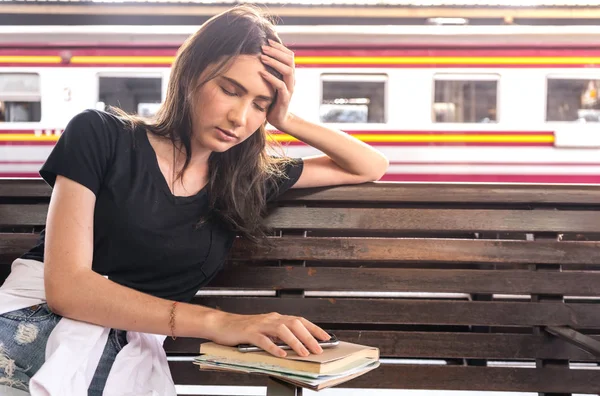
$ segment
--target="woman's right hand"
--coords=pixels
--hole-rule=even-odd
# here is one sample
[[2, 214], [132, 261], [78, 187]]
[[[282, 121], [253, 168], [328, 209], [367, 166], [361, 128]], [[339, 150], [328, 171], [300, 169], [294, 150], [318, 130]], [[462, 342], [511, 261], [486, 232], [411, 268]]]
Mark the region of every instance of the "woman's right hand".
[[272, 339], [279, 339], [289, 346], [300, 356], [306, 356], [310, 353], [317, 354], [322, 353], [322, 349], [318, 344], [318, 340], [327, 341], [330, 337], [324, 330], [302, 317], [283, 315], [275, 313], [252, 315], [243, 315], [220, 312], [215, 321], [215, 334], [211, 338], [214, 342], [222, 345], [233, 346], [245, 343], [255, 345], [275, 356], [286, 357], [286, 352], [274, 343]]

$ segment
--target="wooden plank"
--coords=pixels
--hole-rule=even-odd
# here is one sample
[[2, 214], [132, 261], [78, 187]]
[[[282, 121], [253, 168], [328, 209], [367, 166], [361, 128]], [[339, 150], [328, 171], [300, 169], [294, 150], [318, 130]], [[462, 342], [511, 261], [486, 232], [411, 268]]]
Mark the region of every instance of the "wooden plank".
[[29, 205], [25, 204], [0, 204], [0, 226], [42, 226], [45, 224], [48, 207], [48, 204], [33, 204]]
[[[521, 360], [544, 359], [565, 359], [574, 361], [591, 362], [598, 360], [594, 356], [563, 340], [545, 335], [468, 333], [428, 332], [352, 330], [326, 329], [336, 334], [339, 339], [344, 341], [379, 347], [381, 357], [388, 358], [417, 358], [458, 359], [467, 358], [474, 359]], [[164, 346], [168, 354], [186, 354], [193, 355], [199, 353], [199, 345], [205, 341], [193, 338], [178, 338], [174, 341], [168, 337]], [[600, 340], [600, 336], [593, 336], [593, 340]]]
[[34, 247], [39, 237], [37, 234], [18, 234], [0, 233], [0, 264], [11, 262], [33, 247]]
[[[518, 392], [558, 392], [597, 393], [600, 380], [600, 370], [574, 370], [555, 368], [544, 368], [538, 369], [526, 368], [484, 367], [417, 365], [400, 365], [382, 364], [379, 368], [338, 386], [337, 388], [422, 389], [431, 390], [513, 391]], [[208, 385], [265, 386], [267, 377], [260, 375], [247, 375], [201, 371], [191, 362], [172, 361], [169, 363], [175, 384], [188, 385], [200, 384]]]
[[423, 184], [378, 182], [358, 185], [342, 186], [331, 188], [291, 189], [280, 197], [279, 202], [312, 202], [324, 201], [347, 202], [402, 202], [463, 203], [482, 203], [507, 205], [514, 204], [539, 204], [596, 205], [600, 204], [600, 186], [594, 185], [585, 186], [567, 185], [538, 185], [484, 184], [455, 184], [429, 183]]
[[236, 240], [230, 257], [234, 260], [312, 260], [325, 261], [329, 260], [344, 261], [383, 261], [400, 262], [405, 261], [479, 263], [511, 263], [534, 264], [538, 263], [555, 264], [596, 264], [600, 262], [600, 242], [563, 242], [547, 241], [473, 240], [430, 238], [347, 238], [339, 237], [303, 238], [284, 237], [270, 239], [274, 246], [270, 248], [259, 248], [244, 240]]
[[320, 208], [298, 207], [280, 207], [273, 210], [267, 218], [267, 224], [276, 229], [327, 230], [354, 230], [408, 232], [428, 231], [451, 232], [465, 231], [470, 232], [484, 232], [488, 231], [509, 232], [570, 232], [591, 233], [600, 231], [600, 211], [512, 210], [413, 209], [365, 208]]
[[[574, 232], [585, 233], [600, 232], [600, 212], [584, 211], [567, 211], [539, 210], [535, 211], [434, 209], [377, 209], [347, 208], [310, 208], [287, 207], [275, 209], [266, 220], [269, 226], [279, 229], [334, 230], [394, 231], [407, 232], [430, 231], [450, 232], [457, 231], [475, 232], [480, 231], [519, 232]], [[26, 205], [2, 204], [0, 208], [0, 226], [29, 225], [44, 225], [46, 220], [47, 204]]]
[[266, 297], [200, 297], [193, 299], [196, 303], [229, 312], [244, 314], [260, 314], [270, 312], [277, 312], [289, 315], [302, 316], [317, 323], [358, 324], [383, 324], [464, 325], [499, 326], [569, 326], [577, 329], [600, 328], [600, 304], [568, 303], [487, 302], [444, 301], [424, 300], [334, 298], [298, 298], [290, 299]]
[[35, 179], [0, 179], [0, 198], [9, 197], [44, 198], [49, 199], [52, 189], [40, 178]]
[[291, 289], [341, 291], [419, 292], [505, 294], [551, 294], [589, 296], [600, 296], [600, 271], [552, 272], [517, 270], [445, 270], [386, 268], [303, 267], [295, 266], [281, 267], [238, 266], [224, 270], [211, 282], [210, 287], [216, 287], [240, 289], [267, 289], [272, 290]]
[[[482, 203], [506, 205], [515, 204], [545, 204], [586, 205], [600, 205], [600, 186], [594, 185], [533, 185], [511, 184], [491, 184], [403, 183], [378, 182], [358, 185], [303, 189], [292, 189], [285, 193], [278, 201], [285, 202], [314, 202], [318, 201], [349, 202], [394, 202], [469, 203]], [[52, 189], [40, 178], [38, 179], [0, 179], [0, 197], [49, 197]]]

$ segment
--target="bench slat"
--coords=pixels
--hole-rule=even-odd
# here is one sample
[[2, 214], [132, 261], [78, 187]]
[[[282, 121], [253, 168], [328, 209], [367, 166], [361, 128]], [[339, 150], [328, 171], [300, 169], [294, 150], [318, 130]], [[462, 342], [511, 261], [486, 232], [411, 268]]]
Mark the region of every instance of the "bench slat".
[[600, 304], [568, 303], [492, 302], [481, 302], [385, 299], [329, 298], [288, 298], [254, 297], [211, 297], [195, 297], [194, 302], [228, 312], [244, 314], [258, 314], [268, 312], [275, 312], [304, 317], [312, 321], [324, 324], [328, 323], [351, 324], [380, 324], [384, 325], [401, 324], [445, 325], [520, 326], [569, 326], [576, 329], [600, 328]]
[[[600, 262], [600, 241], [589, 242], [579, 241], [575, 242], [492, 240], [423, 238], [346, 238], [342, 237], [320, 238], [303, 238], [284, 237], [270, 239], [275, 245], [271, 248], [258, 248], [249, 243], [237, 240], [230, 256], [232, 260], [275, 260], [354, 261], [410, 262], [534, 264], [538, 263], [568, 265], [573, 264], [583, 264], [594, 265]], [[22, 234], [0, 233], [0, 262], [13, 260], [35, 245], [38, 238], [38, 234]]]
[[46, 216], [48, 208], [48, 204], [43, 203], [41, 204], [33, 204], [29, 205], [25, 204], [0, 204], [0, 227], [15, 226], [43, 226], [46, 221]]
[[[455, 185], [444, 183], [392, 183], [378, 182], [359, 185], [341, 186], [333, 188], [309, 189], [291, 189], [280, 198], [279, 202], [318, 202], [322, 201], [343, 202], [424, 202], [465, 203], [473, 202], [478, 203], [517, 204], [526, 203], [580, 205], [600, 205], [600, 187], [593, 185], [586, 186], [566, 185], [529, 185], [491, 184]], [[50, 198], [51, 188], [41, 179], [0, 179], [0, 197], [19, 197]]]
[[305, 238], [283, 237], [270, 239], [275, 245], [270, 248], [258, 248], [251, 244], [240, 240], [236, 241], [230, 258], [234, 260], [313, 260], [324, 261], [328, 260], [351, 261], [404, 261], [437, 262], [521, 263], [528, 264], [542, 263], [551, 264], [600, 264], [600, 242], [573, 242], [490, 240], [426, 238], [347, 238], [339, 237]]
[[392, 203], [401, 202], [452, 203], [480, 203], [508, 205], [513, 204], [539, 204], [600, 205], [600, 186], [594, 185], [583, 186], [567, 185], [541, 185], [475, 184], [470, 185], [425, 183], [389, 183], [379, 182], [359, 185], [340, 186], [333, 188], [309, 189], [291, 189], [280, 198], [279, 202], [371, 202]]
[[41, 178], [37, 179], [0, 179], [0, 197], [15, 197], [38, 198], [49, 198], [52, 190]]
[[[400, 365], [382, 364], [380, 367], [355, 379], [342, 384], [338, 388], [373, 388], [447, 390], [500, 391], [539, 392], [562, 392], [597, 393], [600, 381], [600, 370], [578, 370], [555, 368], [544, 368], [534, 369], [498, 367], [431, 366], [427, 365]], [[186, 385], [196, 384], [209, 385], [266, 386], [266, 376], [257, 375], [233, 374], [201, 370], [191, 362], [169, 362], [175, 383]]]
[[4, 263], [10, 263], [27, 251], [33, 247], [34, 247], [39, 237], [37, 234], [18, 234], [0, 233], [0, 267], [2, 267]]
[[[468, 333], [426, 332], [354, 330], [344, 330], [334, 329], [330, 330], [344, 341], [368, 345], [377, 345], [380, 349], [380, 356], [387, 358], [398, 358], [407, 357], [418, 358], [459, 359], [463, 358], [476, 359], [519, 359], [523, 360], [542, 359], [566, 359], [574, 361], [596, 361], [595, 357], [571, 344], [557, 338], [544, 335]], [[178, 338], [174, 341], [168, 337], [164, 346], [168, 354], [197, 354], [202, 340], [191, 338]], [[594, 336], [594, 340], [600, 340], [600, 336]]]
[[277, 229], [326, 230], [351, 230], [409, 232], [428, 231], [451, 232], [463, 231], [470, 232], [571, 232], [585, 233], [600, 232], [600, 212], [590, 211], [520, 210], [495, 210], [423, 209], [323, 208], [290, 207], [274, 208], [267, 220], [267, 225]]
[[[211, 283], [210, 288], [217, 287], [237, 289], [256, 289], [269, 290], [292, 289], [338, 291], [426, 292], [452, 293], [513, 294], [555, 294], [557, 289], [555, 285], [560, 284], [560, 291], [566, 295], [589, 296], [600, 296], [600, 271], [575, 272], [511, 270], [447, 270], [384, 268], [305, 267], [259, 267], [237, 266], [223, 270]], [[344, 282], [336, 281], [344, 278]]]
[[[589, 211], [519, 210], [400, 209], [327, 208], [284, 207], [274, 209], [267, 221], [268, 226], [278, 229], [387, 231], [404, 232], [433, 231], [448, 232], [464, 231], [471, 232], [558, 232], [587, 233], [600, 232], [600, 212]], [[46, 204], [27, 205], [3, 204], [0, 207], [0, 226], [39, 226], [45, 224], [47, 208]]]

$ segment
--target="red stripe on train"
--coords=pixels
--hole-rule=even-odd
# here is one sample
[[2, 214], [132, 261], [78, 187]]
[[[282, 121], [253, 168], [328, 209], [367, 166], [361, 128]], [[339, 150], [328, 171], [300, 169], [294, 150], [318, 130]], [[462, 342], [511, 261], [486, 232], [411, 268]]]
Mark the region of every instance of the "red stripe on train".
[[484, 174], [459, 174], [386, 174], [380, 181], [407, 182], [472, 182], [495, 183], [548, 183], [571, 184], [600, 184], [600, 175], [534, 175]]

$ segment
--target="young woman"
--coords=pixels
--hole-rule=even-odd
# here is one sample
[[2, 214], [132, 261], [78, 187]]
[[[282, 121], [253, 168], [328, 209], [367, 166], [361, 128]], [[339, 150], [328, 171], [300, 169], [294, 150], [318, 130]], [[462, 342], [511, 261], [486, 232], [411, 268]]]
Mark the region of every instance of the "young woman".
[[[89, 386], [89, 395], [101, 395], [114, 360], [125, 344], [132, 341], [126, 332], [204, 338], [226, 345], [252, 343], [279, 357], [286, 353], [271, 341], [276, 336], [302, 355], [321, 352], [316, 339], [327, 340], [329, 335], [308, 320], [277, 313], [237, 315], [187, 303], [218, 272], [237, 234], [258, 242], [265, 235], [261, 223], [267, 203], [288, 189], [359, 183], [378, 180], [387, 170], [388, 160], [378, 151], [346, 134], [301, 119], [287, 110], [295, 83], [293, 53], [282, 44], [271, 23], [250, 6], [237, 7], [210, 19], [182, 45], [172, 66], [166, 99], [152, 122], [124, 114], [87, 110], [72, 119], [39, 173], [53, 188], [46, 226], [38, 245], [13, 264], [13, 271], [0, 292], [0, 346], [0, 388], [29, 392], [28, 382], [49, 356], [45, 345], [61, 318], [98, 325], [111, 330]], [[293, 159], [267, 154], [266, 122], [326, 154], [319, 156]], [[16, 291], [15, 284], [24, 283], [23, 268], [43, 270], [43, 282], [33, 297]], [[35, 322], [35, 335], [19, 330]]]

